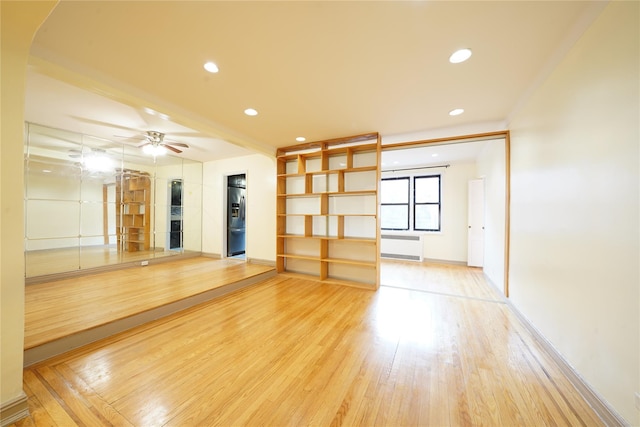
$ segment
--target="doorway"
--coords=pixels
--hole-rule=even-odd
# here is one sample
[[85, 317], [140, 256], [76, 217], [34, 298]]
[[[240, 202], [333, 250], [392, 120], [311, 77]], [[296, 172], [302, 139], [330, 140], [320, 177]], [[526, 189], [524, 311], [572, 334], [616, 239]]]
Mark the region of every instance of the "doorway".
[[182, 250], [183, 244], [183, 222], [182, 199], [183, 198], [182, 183], [182, 179], [173, 179], [170, 181], [169, 192], [169, 229], [167, 247], [172, 251], [178, 251]]
[[[489, 133], [409, 142], [385, 144], [382, 148], [382, 166], [388, 170], [400, 171], [403, 165], [401, 159], [395, 159], [396, 155], [409, 155], [415, 161], [429, 160], [438, 162], [437, 166], [441, 166], [448, 183], [455, 181], [460, 189], [459, 200], [450, 201], [444, 200], [447, 196], [443, 195], [443, 202], [450, 206], [459, 206], [468, 203], [468, 180], [477, 177], [483, 178], [485, 187], [484, 195], [486, 199], [487, 213], [485, 217], [484, 242], [483, 269], [498, 287], [503, 289], [504, 295], [508, 297], [509, 293], [508, 273], [509, 267], [509, 238], [510, 150], [509, 131], [499, 131]], [[442, 220], [449, 228], [440, 235], [433, 235], [430, 242], [425, 240], [424, 245], [425, 251], [424, 258], [443, 259], [447, 258], [432, 255], [446, 255], [445, 251], [457, 248], [455, 261], [468, 256], [467, 247], [468, 243], [468, 211], [453, 210], [458, 217], [447, 217]], [[476, 142], [488, 142], [492, 147], [483, 154], [483, 168], [473, 171], [473, 175], [454, 174], [452, 168], [448, 167], [450, 163], [459, 163], [461, 159], [454, 157], [447, 159], [449, 149], [455, 150], [473, 147]], [[443, 242], [448, 235], [460, 242], [451, 241]], [[420, 150], [430, 146], [434, 151]], [[454, 219], [457, 225], [451, 233]]]
[[227, 237], [227, 257], [245, 258], [246, 252], [246, 174], [227, 175], [227, 210], [226, 208], [227, 218], [226, 231]]

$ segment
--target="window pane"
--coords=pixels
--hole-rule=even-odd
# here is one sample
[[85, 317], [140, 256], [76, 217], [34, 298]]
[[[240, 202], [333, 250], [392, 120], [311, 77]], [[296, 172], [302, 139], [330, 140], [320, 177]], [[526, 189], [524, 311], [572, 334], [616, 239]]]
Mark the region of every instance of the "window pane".
[[381, 185], [381, 203], [409, 203], [409, 178], [404, 178], [402, 179], [383, 179]]
[[415, 203], [438, 203], [440, 202], [439, 198], [440, 176], [435, 176], [433, 177], [423, 177], [415, 178]]
[[436, 205], [416, 205], [415, 207], [414, 230], [421, 230], [440, 231], [439, 205], [435, 204]]
[[381, 228], [386, 229], [398, 229], [407, 230], [409, 223], [409, 212], [408, 205], [383, 205], [381, 208]]

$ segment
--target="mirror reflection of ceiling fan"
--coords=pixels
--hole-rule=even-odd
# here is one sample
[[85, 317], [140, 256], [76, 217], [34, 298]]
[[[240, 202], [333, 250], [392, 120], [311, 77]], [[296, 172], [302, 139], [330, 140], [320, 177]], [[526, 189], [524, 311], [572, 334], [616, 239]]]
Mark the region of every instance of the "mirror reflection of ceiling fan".
[[[147, 131], [144, 137], [147, 140], [138, 146], [146, 152], [150, 151], [151, 153], [160, 154], [156, 151], [162, 150], [164, 148], [169, 150], [175, 153], [180, 153], [183, 151], [175, 147], [188, 148], [190, 147], [187, 144], [175, 141], [168, 140], [164, 140], [165, 134], [157, 131]], [[147, 149], [147, 147], [151, 147], [151, 149]]]
[[[137, 145], [147, 154], [160, 155], [166, 154], [167, 150], [171, 151], [178, 154], [183, 152], [180, 148], [190, 148], [187, 144], [169, 139], [165, 139], [165, 133], [154, 130], [150, 130], [142, 132], [138, 131], [140, 135], [134, 136], [113, 135], [116, 137], [122, 139], [131, 141], [132, 140], [141, 141], [143, 142]], [[135, 129], [111, 123], [95, 120], [79, 117], [74, 117], [75, 119], [89, 124], [121, 129], [125, 130], [134, 131]]]

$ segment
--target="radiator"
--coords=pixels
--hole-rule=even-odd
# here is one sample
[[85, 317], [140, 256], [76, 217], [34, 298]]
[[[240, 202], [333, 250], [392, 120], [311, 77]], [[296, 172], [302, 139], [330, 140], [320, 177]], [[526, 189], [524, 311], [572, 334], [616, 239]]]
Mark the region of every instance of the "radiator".
[[381, 258], [388, 258], [406, 260], [412, 260], [421, 262], [423, 258], [423, 244], [421, 235], [391, 234], [381, 234]]

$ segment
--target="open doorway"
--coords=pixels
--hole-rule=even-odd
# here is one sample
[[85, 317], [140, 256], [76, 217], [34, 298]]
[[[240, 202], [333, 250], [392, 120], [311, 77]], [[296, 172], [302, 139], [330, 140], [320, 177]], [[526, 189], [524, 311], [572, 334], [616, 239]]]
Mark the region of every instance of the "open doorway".
[[227, 222], [226, 226], [227, 236], [227, 257], [231, 257], [244, 259], [246, 255], [246, 174], [227, 175]]
[[[469, 212], [467, 208], [470, 182], [478, 178], [487, 188], [482, 204], [486, 210], [485, 224], [480, 226], [487, 239], [482, 243], [486, 256], [482, 268], [492, 282], [508, 296], [509, 192], [509, 148], [508, 131], [495, 133], [382, 145], [381, 179], [407, 176], [409, 192], [404, 210], [409, 221], [401, 221], [405, 230], [382, 230], [381, 249], [385, 250], [385, 236], [399, 241], [395, 245], [406, 251], [414, 247], [420, 259], [427, 261], [450, 261], [454, 264], [467, 265], [469, 254]], [[441, 196], [436, 200], [422, 200], [437, 203], [439, 208], [432, 211], [442, 214], [438, 221], [442, 228], [434, 231], [421, 231], [419, 226], [412, 185], [417, 177], [440, 176]], [[385, 223], [383, 211], [380, 222]], [[381, 196], [381, 206], [385, 202]]]
[[167, 247], [172, 251], [181, 251], [183, 247], [183, 209], [182, 211], [183, 198], [182, 179], [171, 179], [169, 187], [169, 231], [167, 239]]

